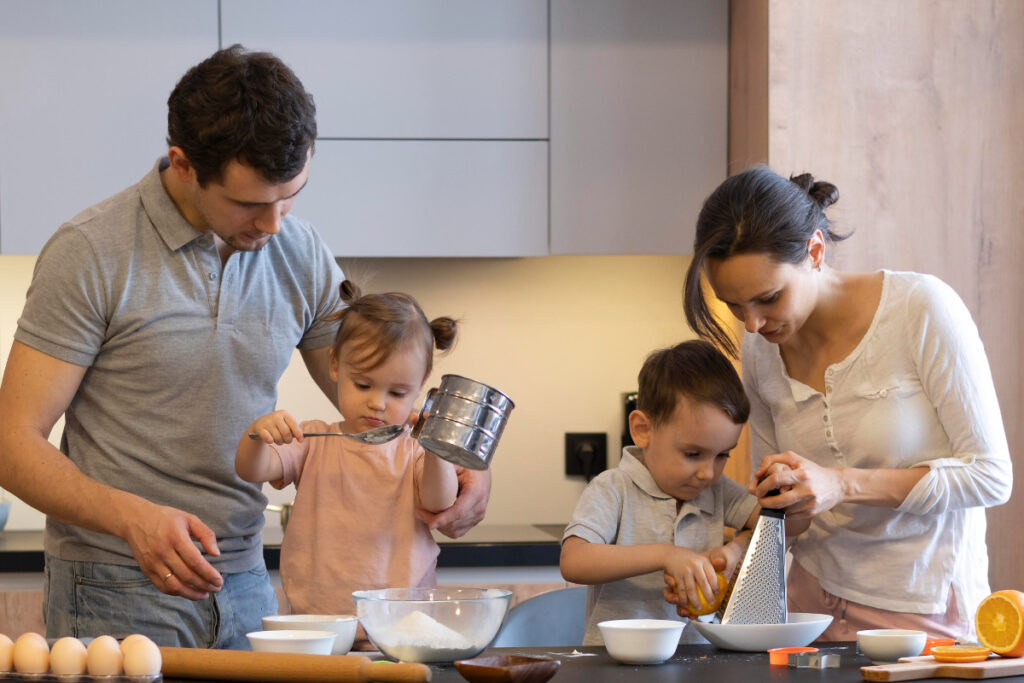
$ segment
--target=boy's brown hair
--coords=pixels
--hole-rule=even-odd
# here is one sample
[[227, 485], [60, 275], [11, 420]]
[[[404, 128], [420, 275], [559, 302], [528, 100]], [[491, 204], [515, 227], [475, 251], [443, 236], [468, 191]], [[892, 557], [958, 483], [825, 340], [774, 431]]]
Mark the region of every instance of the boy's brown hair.
[[739, 377], [730, 361], [714, 345], [702, 340], [690, 340], [672, 347], [652, 352], [647, 358], [638, 376], [639, 389], [636, 408], [643, 412], [655, 427], [665, 422], [674, 414], [680, 394], [695, 402], [711, 404], [723, 410], [735, 424], [744, 424], [749, 416], [750, 406]]

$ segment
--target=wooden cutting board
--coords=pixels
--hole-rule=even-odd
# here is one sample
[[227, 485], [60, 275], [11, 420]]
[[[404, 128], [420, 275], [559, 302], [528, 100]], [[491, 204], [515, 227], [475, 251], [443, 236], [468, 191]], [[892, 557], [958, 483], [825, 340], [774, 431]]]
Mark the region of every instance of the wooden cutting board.
[[367, 683], [376, 681], [390, 683], [424, 683], [431, 680], [431, 671], [427, 665], [412, 663], [371, 662], [367, 657], [356, 655], [318, 655], [184, 648], [161, 647], [162, 671], [165, 678], [178, 678], [235, 681], [257, 681], [269, 683], [309, 683], [315, 681], [325, 681], [339, 683]]
[[1024, 675], [1024, 658], [1002, 658], [994, 655], [984, 662], [964, 663], [949, 663], [936, 661], [932, 656], [900, 658], [899, 663], [861, 667], [863, 681], [900, 681], [933, 678], [979, 679], [994, 678], [1019, 675]]

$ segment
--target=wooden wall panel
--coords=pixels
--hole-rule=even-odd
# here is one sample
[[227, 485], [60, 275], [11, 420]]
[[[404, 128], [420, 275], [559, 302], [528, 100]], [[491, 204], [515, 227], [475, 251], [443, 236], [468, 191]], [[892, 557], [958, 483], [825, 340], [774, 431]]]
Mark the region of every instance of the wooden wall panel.
[[[932, 273], [949, 283], [964, 298], [978, 325], [989, 356], [1017, 473], [1024, 472], [1024, 365], [1022, 359], [1024, 296], [1024, 142], [1024, 3], [1013, 0], [769, 0], [766, 33], [768, 37], [768, 160], [779, 173], [809, 171], [838, 185], [842, 198], [831, 212], [840, 231], [856, 231], [854, 236], [835, 250], [836, 265], [847, 270], [901, 269]], [[1024, 589], [1024, 545], [1016, 542], [1018, 522], [1024, 515], [1024, 495], [1019, 484], [1009, 504], [988, 512], [991, 587]]]

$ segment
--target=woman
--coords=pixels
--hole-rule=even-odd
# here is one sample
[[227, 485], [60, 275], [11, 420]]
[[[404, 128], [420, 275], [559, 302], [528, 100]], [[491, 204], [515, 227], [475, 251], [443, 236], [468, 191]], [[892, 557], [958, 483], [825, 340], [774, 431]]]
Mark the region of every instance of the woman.
[[[826, 265], [827, 249], [846, 236], [833, 233], [823, 210], [839, 199], [836, 187], [805, 174], [788, 180], [763, 167], [729, 177], [707, 199], [698, 218], [694, 257], [686, 277], [684, 297], [687, 319], [696, 332], [735, 353], [734, 343], [707, 306], [700, 280], [703, 273], [714, 293], [745, 326], [741, 357], [744, 383], [753, 407], [750, 420], [754, 482], [750, 487], [765, 507], [784, 508], [789, 516], [814, 518], [810, 529], [795, 542], [788, 584], [790, 610], [834, 615], [821, 640], [854, 640], [858, 629], [888, 627], [925, 629], [931, 635], [962, 637], [972, 634], [974, 612], [989, 590], [984, 508], [1007, 502], [1011, 487], [1011, 461], [990, 371], [979, 335], [966, 307], [952, 289], [932, 276], [908, 272], [842, 273]], [[764, 476], [776, 462], [787, 466]], [[781, 495], [762, 497], [781, 486]]]

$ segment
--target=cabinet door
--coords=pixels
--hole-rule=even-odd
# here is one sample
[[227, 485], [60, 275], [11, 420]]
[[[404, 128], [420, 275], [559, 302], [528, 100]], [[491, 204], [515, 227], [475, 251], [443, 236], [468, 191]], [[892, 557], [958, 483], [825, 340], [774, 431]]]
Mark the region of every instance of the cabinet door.
[[296, 71], [317, 102], [319, 135], [325, 138], [454, 138], [547, 139], [547, 9], [545, 0], [322, 0], [221, 0], [223, 46], [238, 42], [251, 49], [267, 49], [282, 58]]
[[35, 254], [59, 225], [86, 207], [138, 181], [166, 151], [166, 98], [186, 69], [217, 50], [217, 0], [177, 0], [172, 3], [149, 0], [106, 0], [97, 3], [78, 0], [5, 0], [0, 3], [0, 252], [7, 254]]
[[311, 165], [309, 181], [292, 208], [295, 214], [313, 222], [337, 257], [386, 256], [534, 256], [547, 254], [547, 142], [469, 141], [349, 141], [319, 140]]
[[551, 0], [551, 252], [558, 254], [667, 254], [692, 252], [693, 226], [703, 200], [727, 174], [728, 1], [684, 2], [677, 0]]

